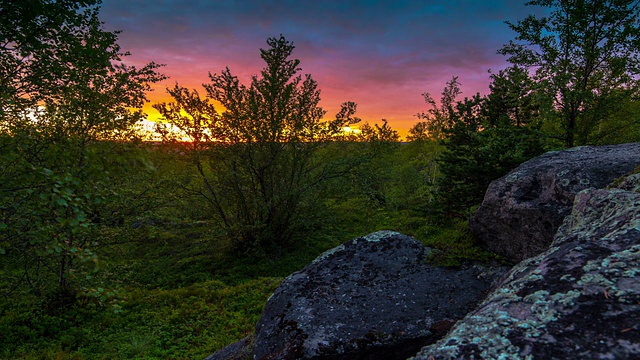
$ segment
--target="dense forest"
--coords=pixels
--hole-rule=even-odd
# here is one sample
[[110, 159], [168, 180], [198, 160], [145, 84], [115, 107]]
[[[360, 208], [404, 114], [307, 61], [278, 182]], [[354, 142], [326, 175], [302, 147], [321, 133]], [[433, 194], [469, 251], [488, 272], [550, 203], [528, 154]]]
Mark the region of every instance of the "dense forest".
[[[429, 262], [454, 267], [468, 260], [504, 261], [476, 245], [467, 228], [467, 220], [480, 203], [488, 184], [523, 162], [546, 151], [584, 145], [601, 145], [640, 141], [640, 34], [638, 1], [582, 1], [532, 0], [527, 5], [547, 8], [547, 17], [532, 16], [508, 25], [514, 33], [513, 40], [496, 51], [506, 56], [509, 67], [490, 74], [490, 93], [462, 98], [458, 76], [444, 84], [441, 96], [424, 93], [425, 106], [404, 142], [386, 121], [369, 125], [357, 117], [357, 104], [346, 100], [337, 114], [327, 114], [319, 105], [322, 92], [311, 75], [303, 74], [293, 43], [283, 36], [268, 39], [259, 53], [265, 67], [245, 85], [228, 69], [212, 73], [201, 91], [176, 85], [166, 90], [173, 100], [152, 105], [163, 117], [156, 127], [162, 142], [143, 141], [137, 124], [147, 116], [141, 110], [152, 84], [166, 79], [156, 62], [138, 68], [125, 64], [128, 53], [118, 46], [118, 32], [105, 31], [99, 18], [100, 0], [0, 0], [0, 315], [0, 358], [53, 359], [202, 358], [252, 332], [267, 298], [283, 278], [297, 270], [324, 251], [350, 239], [384, 228], [403, 232], [438, 250]], [[346, 132], [346, 127], [359, 127], [360, 132]]]

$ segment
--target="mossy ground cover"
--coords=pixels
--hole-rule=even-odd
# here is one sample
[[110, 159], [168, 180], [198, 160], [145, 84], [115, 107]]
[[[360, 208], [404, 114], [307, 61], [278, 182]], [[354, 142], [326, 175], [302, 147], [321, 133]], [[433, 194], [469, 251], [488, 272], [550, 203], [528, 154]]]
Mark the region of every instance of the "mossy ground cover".
[[[34, 296], [26, 286], [16, 289], [7, 297], [0, 297], [0, 359], [200, 359], [252, 333], [267, 299], [285, 277], [304, 266], [323, 252], [346, 241], [379, 230], [395, 230], [415, 237], [427, 245], [441, 250], [430, 261], [439, 265], [455, 266], [468, 259], [488, 260], [493, 257], [475, 245], [464, 222], [445, 227], [433, 224], [418, 206], [399, 206], [403, 201], [390, 201], [385, 205], [374, 201], [362, 193], [352, 192], [330, 197], [317, 209], [319, 221], [309, 224], [307, 232], [289, 248], [271, 249], [239, 254], [233, 250], [219, 228], [186, 199], [161, 187], [166, 181], [159, 179], [155, 190], [146, 192], [145, 204], [155, 204], [152, 213], [126, 219], [121, 223], [103, 229], [113, 241], [107, 242], [95, 250], [101, 262], [93, 279], [95, 297], [61, 291]], [[0, 264], [0, 284], [4, 288], [9, 286], [8, 278], [14, 278], [21, 270], [5, 255]], [[183, 164], [175, 162], [165, 166], [166, 173], [179, 174]], [[398, 197], [402, 192], [392, 186], [389, 193]], [[134, 183], [130, 192], [136, 192]]]
[[301, 268], [322, 252], [352, 238], [383, 229], [397, 230], [416, 236], [426, 244], [443, 249], [438, 261], [454, 266], [463, 256], [478, 257], [481, 253], [467, 242], [458, 243], [467, 235], [462, 224], [449, 229], [437, 229], [427, 226], [425, 220], [401, 212], [395, 213], [379, 210], [366, 210], [367, 216], [358, 217], [358, 200], [335, 207], [335, 214], [341, 221], [327, 227], [324, 232], [312, 235], [295, 249], [273, 256], [254, 257], [231, 255], [210, 234], [210, 226], [205, 223], [153, 226], [140, 230], [153, 235], [149, 239], [115, 245], [106, 250], [111, 254], [105, 261], [105, 269], [101, 274], [106, 288], [119, 290], [114, 303], [99, 304], [95, 302], [77, 300], [70, 305], [59, 307], [55, 300], [64, 294], [53, 294], [46, 298], [34, 298], [25, 293], [0, 299], [0, 328], [4, 329], [0, 346], [2, 358], [47, 359], [192, 359], [203, 358], [215, 351], [250, 334], [253, 330], [267, 299], [285, 276]]

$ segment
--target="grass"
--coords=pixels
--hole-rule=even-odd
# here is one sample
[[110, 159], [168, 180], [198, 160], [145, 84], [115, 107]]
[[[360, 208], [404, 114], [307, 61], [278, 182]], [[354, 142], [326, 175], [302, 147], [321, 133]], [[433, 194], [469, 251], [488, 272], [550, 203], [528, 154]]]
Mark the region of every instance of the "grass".
[[109, 253], [106, 270], [99, 273], [106, 288], [118, 288], [117, 307], [106, 306], [89, 301], [65, 308], [51, 308], [52, 299], [36, 299], [24, 294], [15, 299], [0, 299], [0, 327], [5, 335], [0, 339], [0, 359], [187, 359], [202, 358], [252, 333], [267, 299], [284, 277], [301, 268], [324, 251], [352, 238], [383, 229], [395, 230], [418, 237], [425, 245], [441, 249], [434, 261], [441, 265], [455, 266], [465, 259], [487, 259], [491, 256], [475, 246], [464, 223], [459, 223], [450, 228], [439, 228], [428, 225], [425, 219], [405, 211], [392, 212], [381, 209], [364, 208], [360, 200], [334, 204], [334, 216], [321, 231], [312, 235], [293, 249], [273, 256], [256, 258], [234, 256], [223, 250], [223, 241], [215, 236], [211, 225], [205, 222], [154, 226], [139, 229], [145, 235], [143, 239], [115, 245], [102, 249], [102, 253]]
[[[0, 297], [0, 359], [202, 359], [214, 352], [252, 333], [267, 299], [286, 276], [302, 268], [323, 252], [344, 242], [380, 230], [394, 230], [415, 237], [426, 245], [441, 250], [429, 260], [437, 265], [456, 266], [467, 260], [492, 260], [494, 256], [480, 249], [474, 242], [464, 222], [445, 227], [432, 225], [423, 212], [402, 204], [402, 194], [390, 205], [382, 205], [357, 192], [331, 197], [317, 211], [320, 221], [308, 224], [309, 232], [291, 247], [260, 256], [239, 255], [230, 252], [227, 241], [216, 226], [198, 213], [198, 207], [160, 187], [138, 201], [143, 205], [150, 202], [164, 206], [145, 221], [129, 219], [123, 224], [103, 229], [108, 238], [117, 240], [95, 249], [103, 263], [91, 281], [96, 285], [97, 298], [57, 291], [37, 298], [25, 288], [17, 290], [9, 297]], [[8, 286], [7, 280], [19, 274], [21, 270], [5, 255], [0, 263], [0, 287]], [[176, 165], [174, 172], [179, 173], [180, 167]]]
[[325, 236], [319, 236], [277, 256], [255, 258], [233, 255], [224, 250], [224, 241], [213, 235], [211, 223], [194, 222], [190, 224], [172, 224], [140, 228], [144, 238], [101, 248], [106, 267], [96, 275], [96, 280], [108, 288], [118, 288], [116, 307], [89, 301], [76, 301], [72, 306], [61, 308], [55, 306], [56, 300], [65, 295], [55, 293], [39, 300], [27, 293], [20, 293], [11, 298], [0, 298], [0, 329], [4, 329], [0, 342], [0, 359], [185, 359], [202, 358], [252, 333], [267, 299], [286, 276], [301, 268], [323, 251], [347, 239], [338, 240]]

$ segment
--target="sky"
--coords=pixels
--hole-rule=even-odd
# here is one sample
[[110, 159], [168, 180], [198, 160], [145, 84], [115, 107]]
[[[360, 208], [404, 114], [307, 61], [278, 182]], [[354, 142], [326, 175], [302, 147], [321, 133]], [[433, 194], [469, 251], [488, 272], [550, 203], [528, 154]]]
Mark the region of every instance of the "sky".
[[[497, 54], [497, 50], [516, 36], [504, 21], [516, 22], [537, 11], [537, 7], [525, 6], [525, 0], [397, 0], [387, 1], [297, 0], [262, 1], [254, 0], [103, 0], [100, 15], [107, 30], [120, 30], [119, 43], [123, 50], [131, 52], [124, 63], [141, 66], [151, 61], [167, 65], [160, 70], [170, 79], [154, 85], [155, 91], [148, 95], [152, 103], [171, 100], [164, 89], [177, 83], [205, 94], [201, 84], [209, 82], [208, 73], [219, 73], [227, 67], [245, 84], [265, 66], [258, 49], [267, 48], [266, 39], [283, 35], [296, 46], [292, 57], [299, 59], [303, 74], [311, 74], [321, 89], [321, 105], [327, 112], [327, 120], [336, 114], [342, 102], [353, 101], [358, 104], [357, 116], [372, 124], [387, 119], [392, 128], [405, 136], [409, 128], [419, 121], [415, 114], [429, 109], [422, 95], [426, 91], [438, 99], [447, 81], [456, 75], [461, 85], [462, 97], [488, 93], [489, 70], [496, 71], [508, 66], [505, 56]], [[149, 105], [144, 108], [152, 121], [160, 115]]]

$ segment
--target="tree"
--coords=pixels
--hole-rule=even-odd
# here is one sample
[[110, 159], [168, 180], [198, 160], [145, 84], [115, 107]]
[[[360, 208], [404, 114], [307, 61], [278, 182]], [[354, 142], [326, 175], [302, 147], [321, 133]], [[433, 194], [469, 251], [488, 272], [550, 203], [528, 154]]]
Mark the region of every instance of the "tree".
[[491, 75], [490, 94], [486, 96], [479, 95], [456, 102], [447, 122], [451, 124], [444, 132], [445, 138], [443, 142], [445, 149], [438, 157], [440, 176], [437, 181], [437, 212], [447, 218], [455, 217], [466, 218], [471, 214], [471, 210], [481, 202], [485, 192], [491, 182], [507, 173], [521, 163], [542, 153], [545, 143], [539, 129], [542, 104], [538, 101], [535, 84], [521, 68], [513, 67]]
[[[355, 165], [351, 161], [320, 150], [342, 135], [344, 127], [360, 120], [354, 116], [356, 104], [347, 101], [333, 121], [322, 121], [326, 111], [319, 107], [320, 93], [316, 81], [309, 75], [299, 75], [299, 60], [290, 58], [294, 48], [293, 44], [282, 36], [266, 40], [270, 48], [259, 50], [266, 65], [259, 76], [253, 75], [248, 86], [240, 83], [227, 67], [221, 74], [209, 74], [211, 82], [204, 85], [208, 98], [202, 99], [196, 91], [190, 91], [179, 86], [169, 91], [175, 102], [153, 105], [168, 123], [183, 131], [188, 137], [189, 156], [200, 176], [201, 184], [186, 187], [188, 191], [206, 200], [212, 207], [213, 212], [237, 248], [241, 250], [264, 250], [272, 246], [282, 247], [290, 244], [301, 222], [315, 203], [316, 190], [326, 180], [343, 175]], [[219, 114], [209, 102], [210, 98], [218, 102], [225, 108]]]
[[59, 30], [65, 27], [74, 28], [84, 21], [84, 16], [78, 13], [78, 9], [91, 7], [99, 4], [98, 0], [72, 1], [42, 1], [38, 0], [18, 1], [2, 0], [0, 4], [0, 16], [3, 20], [0, 24], [0, 105], [0, 115], [4, 115], [7, 110], [21, 110], [36, 104], [48, 94], [61, 87], [63, 78], [57, 70], [61, 70], [63, 66], [58, 55], [68, 51], [67, 42], [73, 35], [67, 31]]
[[451, 120], [455, 105], [456, 98], [461, 94], [460, 84], [457, 77], [453, 77], [446, 85], [442, 92], [439, 106], [430, 94], [426, 92], [422, 94], [426, 103], [432, 107], [425, 112], [420, 112], [416, 116], [424, 121], [418, 121], [409, 131], [410, 135], [410, 141], [416, 139], [429, 138], [433, 140], [443, 140], [446, 136], [445, 131], [450, 129], [452, 125]]
[[387, 119], [382, 119], [382, 125], [374, 124], [372, 127], [369, 123], [365, 123], [360, 127], [361, 133], [360, 140], [368, 142], [383, 143], [391, 143], [399, 141], [400, 137], [397, 131], [392, 129], [388, 123]]
[[[507, 61], [533, 72], [535, 81], [541, 85], [539, 89], [553, 102], [554, 113], [547, 115], [549, 133], [559, 133], [556, 137], [566, 147], [595, 143], [593, 136], [607, 116], [608, 109], [621, 101], [638, 95], [638, 76], [640, 72], [640, 60], [638, 52], [640, 48], [640, 29], [638, 22], [640, 3], [636, 0], [583, 0], [577, 1], [555, 0], [532, 0], [526, 4], [549, 8], [549, 16], [541, 17], [531, 15], [516, 23], [508, 23], [509, 27], [517, 33], [515, 40], [505, 45], [499, 52], [510, 57]], [[637, 120], [629, 126], [639, 126]], [[624, 127], [615, 131], [625, 131]]]
[[24, 272], [15, 284], [29, 283], [37, 295], [46, 289], [50, 274], [54, 275], [60, 288], [77, 288], [81, 286], [77, 271], [84, 265], [93, 264], [96, 258], [92, 249], [99, 245], [100, 235], [97, 228], [110, 221], [108, 204], [115, 202], [116, 190], [104, 167], [115, 158], [112, 145], [102, 140], [129, 140], [135, 123], [144, 116], [141, 110], [149, 84], [164, 78], [156, 72], [158, 65], [151, 63], [140, 69], [122, 64], [123, 53], [117, 43], [117, 33], [102, 30], [96, 1], [65, 1], [31, 0], [22, 2], [2, 0], [0, 10], [4, 18], [0, 30], [0, 85], [3, 91], [0, 106], [0, 164], [3, 168], [0, 184], [0, 252], [23, 264]]

